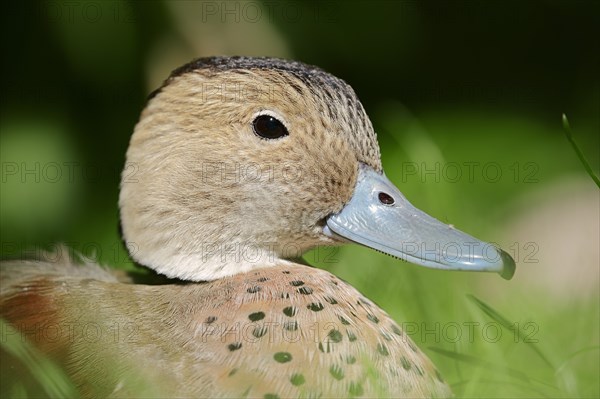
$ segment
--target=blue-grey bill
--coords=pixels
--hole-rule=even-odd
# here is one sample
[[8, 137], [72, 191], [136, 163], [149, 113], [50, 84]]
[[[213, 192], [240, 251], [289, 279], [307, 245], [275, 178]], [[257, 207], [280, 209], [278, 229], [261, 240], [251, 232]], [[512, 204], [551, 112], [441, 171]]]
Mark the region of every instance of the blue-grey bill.
[[412, 263], [432, 268], [456, 270], [496, 272], [506, 279], [510, 279], [514, 274], [516, 266], [511, 256], [493, 244], [484, 242], [443, 223], [414, 207], [384, 174], [381, 174], [369, 167], [361, 164], [355, 190], [351, 199], [340, 212], [329, 216], [324, 230], [325, 234], [360, 244]]

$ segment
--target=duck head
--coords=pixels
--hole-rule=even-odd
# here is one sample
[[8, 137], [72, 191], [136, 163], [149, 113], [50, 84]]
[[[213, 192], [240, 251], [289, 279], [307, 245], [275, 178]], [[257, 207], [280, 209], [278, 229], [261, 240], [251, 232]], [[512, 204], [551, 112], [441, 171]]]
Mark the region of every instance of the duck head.
[[119, 201], [123, 236], [135, 261], [169, 277], [198, 281], [211, 280], [259, 268], [285, 263], [316, 246], [355, 242], [414, 263], [434, 268], [497, 272], [509, 279], [514, 272], [515, 263], [505, 252], [442, 223], [413, 207], [383, 173], [376, 136], [370, 121], [351, 87], [341, 80], [313, 66], [271, 58], [214, 57], [196, 60], [176, 70], [151, 97], [132, 136], [122, 177]]

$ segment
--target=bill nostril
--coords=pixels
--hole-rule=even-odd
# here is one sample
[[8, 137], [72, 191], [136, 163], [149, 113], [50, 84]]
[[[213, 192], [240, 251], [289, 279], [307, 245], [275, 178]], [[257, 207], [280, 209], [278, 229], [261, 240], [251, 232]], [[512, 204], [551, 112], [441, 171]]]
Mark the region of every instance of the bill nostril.
[[393, 205], [395, 202], [394, 198], [388, 194], [384, 192], [380, 192], [378, 195], [378, 198], [381, 203], [385, 205]]

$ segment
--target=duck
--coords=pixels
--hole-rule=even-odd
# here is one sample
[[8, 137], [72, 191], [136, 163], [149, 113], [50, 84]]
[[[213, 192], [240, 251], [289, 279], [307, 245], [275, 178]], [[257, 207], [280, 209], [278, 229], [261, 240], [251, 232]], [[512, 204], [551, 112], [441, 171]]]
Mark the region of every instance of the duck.
[[[160, 283], [141, 283], [99, 264], [79, 260], [68, 254], [2, 262], [1, 270], [0, 316], [27, 337], [34, 346], [64, 369], [82, 397], [306, 398], [317, 397], [451, 397], [451, 388], [433, 364], [389, 315], [345, 281], [300, 259], [303, 253], [317, 247], [355, 243], [418, 265], [439, 269], [494, 272], [509, 280], [515, 272], [515, 262], [507, 253], [439, 221], [414, 207], [384, 173], [376, 134], [362, 104], [349, 84], [317, 67], [300, 62], [266, 57], [215, 57], [196, 59], [178, 68], [150, 96], [131, 137], [120, 184], [119, 207], [122, 238], [133, 261], [164, 278]], [[54, 334], [36, 334], [51, 325]]]

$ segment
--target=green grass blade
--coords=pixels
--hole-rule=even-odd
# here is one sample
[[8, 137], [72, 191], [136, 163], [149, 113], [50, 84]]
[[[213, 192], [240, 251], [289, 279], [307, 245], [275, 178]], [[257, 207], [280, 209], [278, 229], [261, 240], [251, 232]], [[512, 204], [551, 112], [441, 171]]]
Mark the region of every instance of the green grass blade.
[[525, 343], [550, 367], [555, 371], [555, 368], [546, 355], [541, 350], [538, 346], [531, 342], [521, 329], [514, 327], [516, 326], [491, 307], [479, 299], [472, 295], [467, 295], [467, 297], [477, 305], [484, 313], [497, 322], [503, 327], [515, 334]]
[[587, 160], [577, 144], [575, 142], [573, 138], [571, 128], [568, 120], [566, 115], [562, 113], [562, 121], [565, 134], [568, 140], [571, 144], [589, 176], [590, 176], [600, 189], [600, 179], [596, 176]]
[[[531, 378], [524, 372], [497, 364], [474, 356], [450, 351], [444, 349], [433, 347], [429, 347], [429, 349], [444, 356], [454, 359], [460, 362], [466, 363], [488, 371], [492, 371], [498, 374], [506, 375], [527, 384], [526, 386], [522, 386], [511, 382], [510, 384], [516, 386], [526, 387], [527, 389], [535, 392], [544, 397], [555, 397], [558, 390], [557, 387], [542, 380]], [[548, 394], [533, 385], [534, 383], [546, 388], [550, 388], [553, 393]], [[468, 381], [460, 381], [457, 383], [451, 385], [454, 386], [468, 383]], [[497, 381], [489, 380], [488, 383], [500, 383]], [[509, 383], [503, 382], [504, 386]]]
[[3, 333], [3, 338], [0, 342], [2, 349], [21, 361], [29, 370], [33, 376], [41, 385], [49, 397], [70, 398], [75, 398], [79, 397], [78, 393], [68, 377], [64, 373], [61, 369], [27, 342], [22, 340], [19, 333], [13, 326], [1, 319], [0, 320], [0, 329]]
[[593, 351], [597, 351], [600, 350], [600, 346], [589, 346], [591, 347], [586, 347], [578, 350], [574, 352], [569, 355], [564, 359], [562, 364], [560, 364], [556, 371], [556, 374], [560, 374], [563, 370], [568, 364], [570, 362], [575, 358], [579, 356]]
[[490, 362], [470, 355], [458, 353], [435, 347], [429, 347], [428, 349], [445, 356], [459, 361], [490, 370], [504, 373], [512, 377], [528, 383], [531, 382], [528, 376], [523, 372], [498, 365]]

